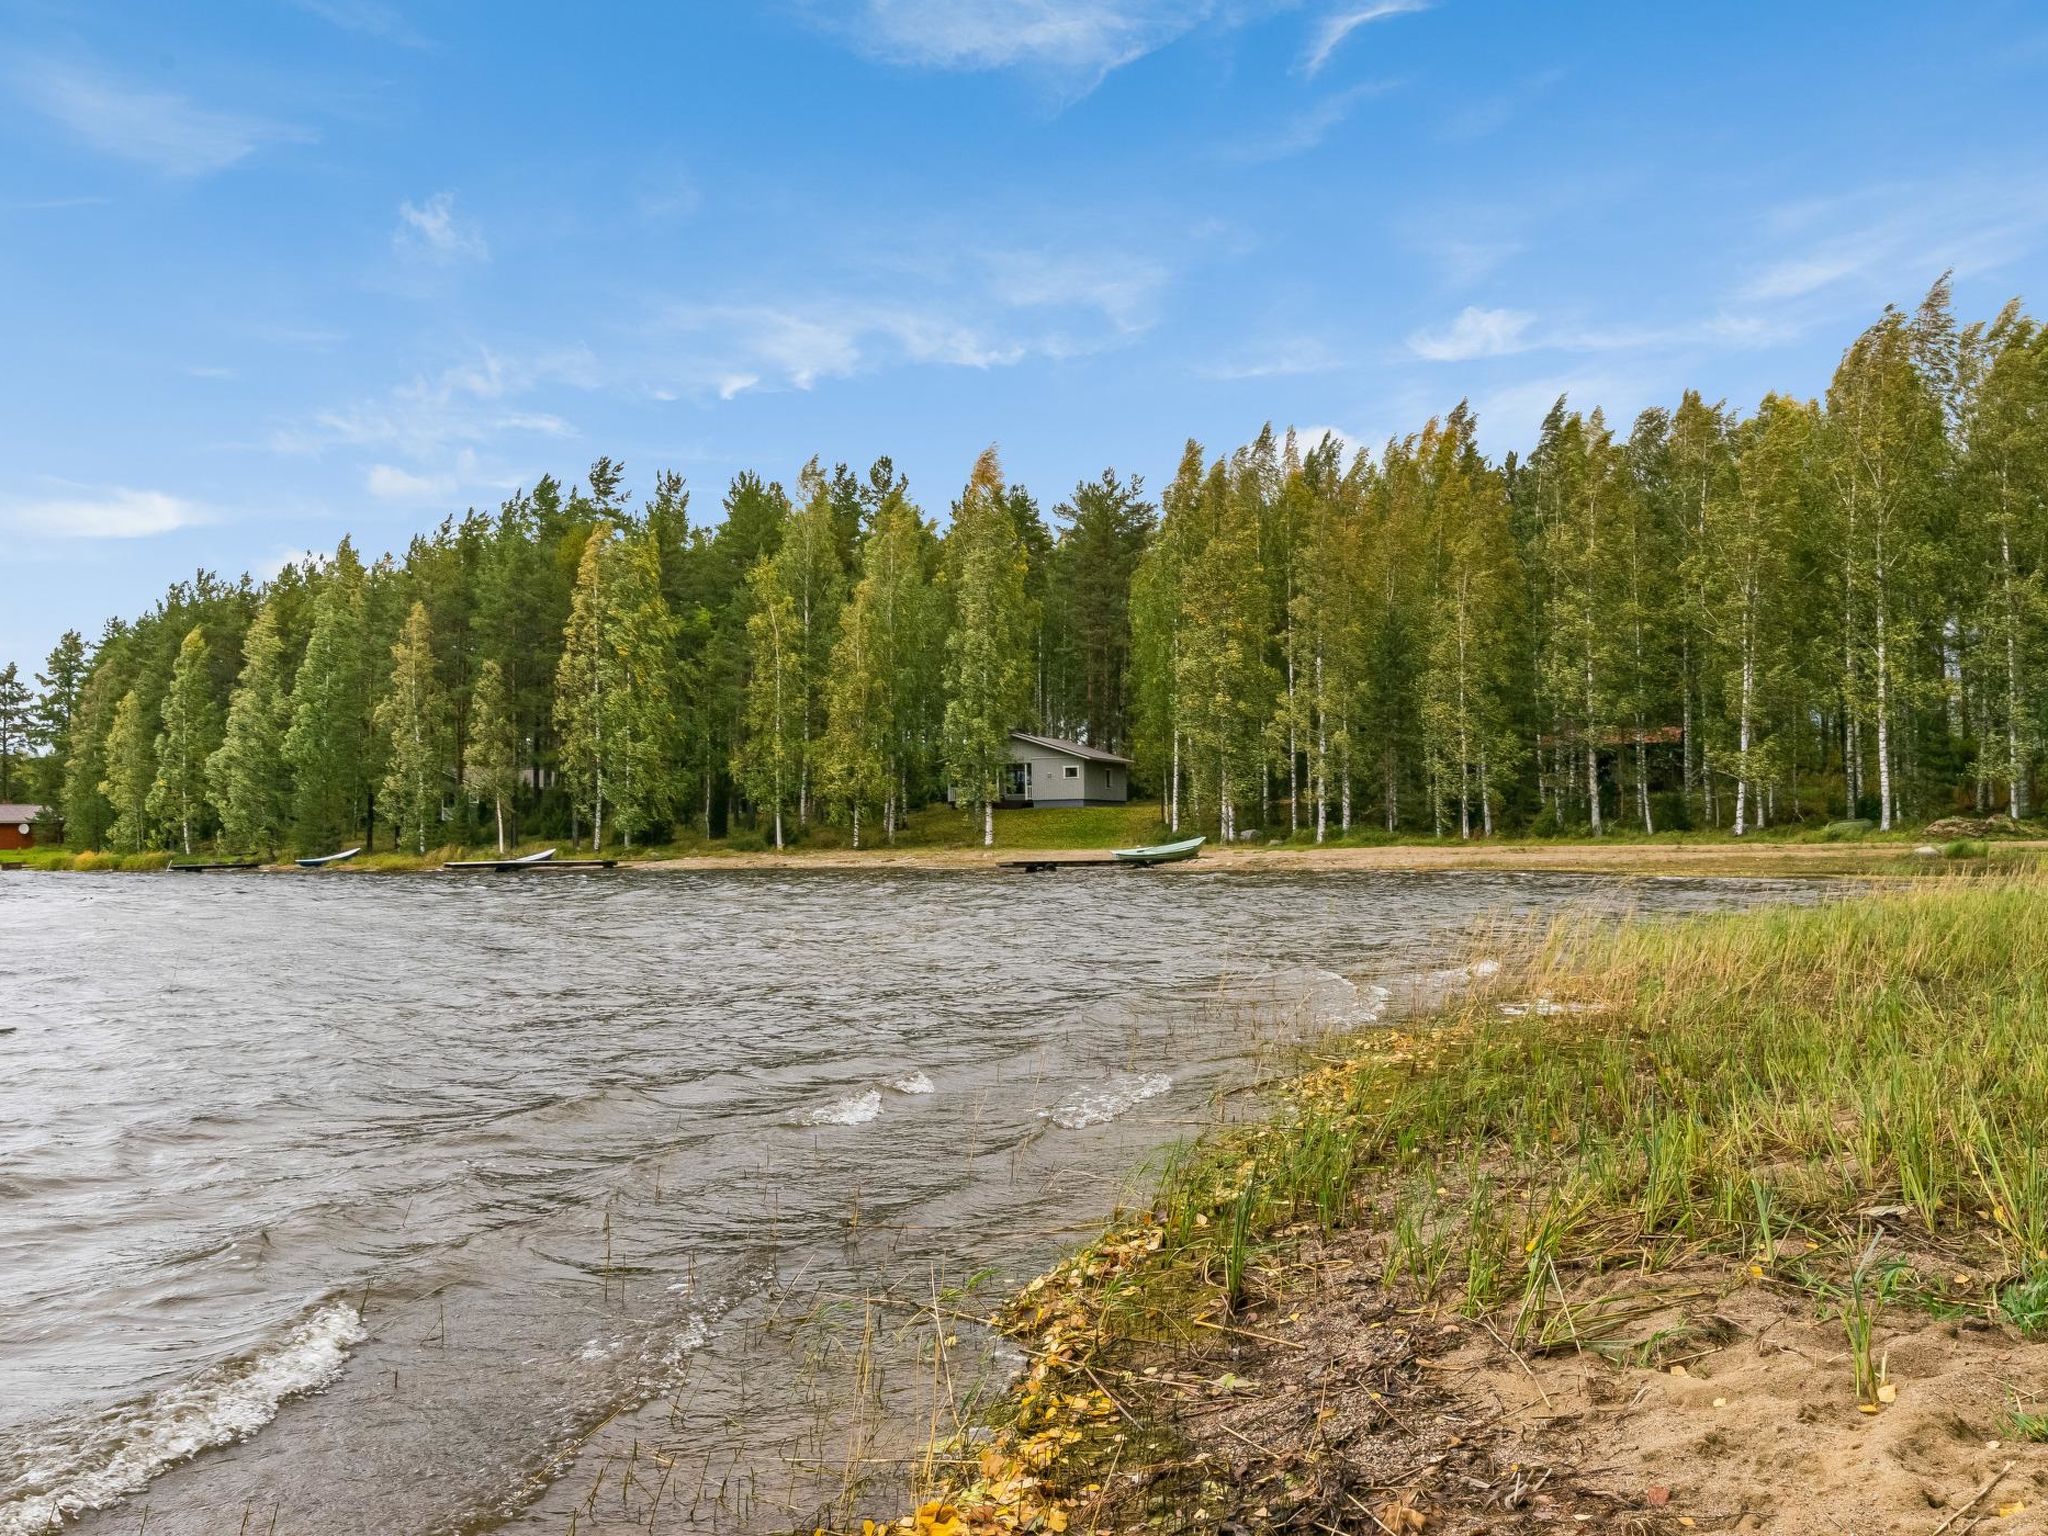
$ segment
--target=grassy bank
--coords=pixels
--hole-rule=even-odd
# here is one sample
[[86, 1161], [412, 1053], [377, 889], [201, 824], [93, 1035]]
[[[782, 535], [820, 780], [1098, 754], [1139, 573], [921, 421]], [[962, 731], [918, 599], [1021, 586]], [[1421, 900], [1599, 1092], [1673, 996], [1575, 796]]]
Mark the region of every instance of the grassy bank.
[[1848, 1528], [1788, 1499], [1762, 1447], [1812, 1456], [1804, 1499], [1844, 1475], [1879, 1529], [1932, 1527], [1989, 1477], [1982, 1514], [2019, 1514], [2048, 1490], [2047, 1418], [2048, 1188], [2048, 882], [2021, 877], [1948, 881], [1826, 905], [1670, 923], [1561, 928], [1422, 1027], [1372, 1035], [1310, 1066], [1269, 1122], [1216, 1132], [1178, 1160], [1151, 1208], [1025, 1291], [999, 1320], [1030, 1351], [1031, 1366], [995, 1417], [993, 1439], [957, 1453], [939, 1490], [911, 1524], [946, 1529], [1520, 1530], [1567, 1516], [1632, 1530]]

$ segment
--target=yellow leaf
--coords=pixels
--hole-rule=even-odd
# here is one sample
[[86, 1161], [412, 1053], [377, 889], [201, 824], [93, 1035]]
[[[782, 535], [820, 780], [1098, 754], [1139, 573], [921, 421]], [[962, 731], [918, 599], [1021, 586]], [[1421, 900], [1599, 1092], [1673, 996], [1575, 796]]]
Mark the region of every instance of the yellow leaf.
[[1997, 1512], [1998, 1518], [2009, 1518], [2024, 1511], [2026, 1507], [2023, 1501], [2015, 1500], [1998, 1508]]
[[1749, 1267], [1749, 1274], [1754, 1278], [1760, 1279], [1764, 1277], [1764, 1268], [1759, 1264], [1751, 1264]]

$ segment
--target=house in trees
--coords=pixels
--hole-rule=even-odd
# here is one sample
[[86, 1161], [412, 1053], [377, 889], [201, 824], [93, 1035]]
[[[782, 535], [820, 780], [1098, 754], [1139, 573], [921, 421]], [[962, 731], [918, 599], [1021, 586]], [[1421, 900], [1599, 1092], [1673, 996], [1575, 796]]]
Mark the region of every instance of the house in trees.
[[1073, 807], [1088, 805], [1120, 805], [1128, 802], [1131, 759], [1075, 741], [1012, 730], [1009, 735], [1009, 758], [1004, 770], [1000, 805], [1006, 808]]
[[38, 822], [45, 816], [45, 807], [33, 804], [0, 804], [0, 850], [19, 850], [35, 847]]

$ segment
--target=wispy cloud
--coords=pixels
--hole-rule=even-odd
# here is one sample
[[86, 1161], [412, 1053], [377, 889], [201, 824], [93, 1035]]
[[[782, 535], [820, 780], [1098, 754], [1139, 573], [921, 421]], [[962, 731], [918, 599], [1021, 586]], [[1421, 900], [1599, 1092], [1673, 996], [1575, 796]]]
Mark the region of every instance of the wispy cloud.
[[487, 349], [436, 374], [417, 377], [380, 396], [317, 411], [272, 433], [268, 446], [280, 453], [317, 454], [333, 448], [372, 449], [396, 454], [422, 464], [439, 464], [454, 450], [508, 436], [564, 438], [576, 435], [570, 423], [555, 412], [521, 408], [518, 399], [549, 383], [587, 390], [597, 382], [597, 364], [586, 347], [570, 347], [521, 356]]
[[428, 504], [448, 501], [456, 493], [458, 482], [454, 474], [417, 474], [392, 465], [379, 463], [371, 466], [366, 475], [366, 488], [373, 497], [384, 501], [405, 504]]
[[1469, 306], [1462, 310], [1449, 327], [1439, 331], [1418, 330], [1409, 336], [1406, 343], [1412, 354], [1432, 362], [1462, 361], [1507, 355], [1525, 350], [1531, 345], [1527, 334], [1536, 317], [1526, 312]]
[[1302, 60], [1302, 71], [1311, 77], [1319, 73], [1345, 41], [1360, 28], [1372, 23], [1402, 15], [1420, 12], [1430, 8], [1431, 0], [1374, 0], [1374, 3], [1342, 7], [1324, 15], [1314, 29], [1309, 47]]
[[1734, 290], [1733, 305], [1753, 322], [1782, 327], [1793, 314], [1811, 320], [1890, 301], [1911, 300], [1944, 269], [1967, 277], [1997, 270], [2048, 246], [2048, 180], [2023, 177], [1998, 180], [1961, 179], [1938, 184], [1883, 184], [1773, 210], [1762, 222], [1757, 241], [1771, 251], [1757, 260]]
[[1289, 118], [1281, 128], [1270, 136], [1239, 141], [1225, 150], [1225, 158], [1240, 164], [1269, 163], [1314, 150], [1348, 119], [1361, 102], [1394, 88], [1395, 81], [1370, 81], [1324, 97]]
[[15, 503], [4, 510], [4, 522], [22, 532], [69, 539], [132, 539], [164, 534], [212, 520], [193, 502], [159, 491], [114, 487], [67, 486], [52, 496]]
[[1216, 14], [1215, 0], [841, 0], [815, 7], [814, 14], [864, 52], [890, 62], [917, 67], [972, 71], [1030, 67], [1090, 89], [1108, 74], [1196, 29]]
[[465, 260], [488, 261], [490, 250], [478, 225], [457, 215], [454, 194], [444, 190], [427, 198], [423, 203], [402, 202], [399, 209], [399, 223], [392, 237], [394, 248], [402, 255], [446, 266]]
[[1153, 327], [1172, 273], [1164, 264], [1138, 254], [1048, 240], [1037, 247], [981, 249], [909, 262], [880, 260], [834, 287], [764, 298], [751, 292], [657, 305], [654, 321], [667, 336], [648, 382], [662, 388], [715, 392], [724, 398], [763, 388], [812, 389], [825, 380], [854, 377], [892, 366], [917, 365], [988, 369], [1015, 365], [1028, 359], [1077, 357], [1124, 344]]
[[298, 8], [339, 28], [409, 48], [421, 48], [429, 46], [427, 41], [396, 8], [377, 0], [292, 0]]
[[1075, 308], [1096, 310], [1121, 331], [1130, 332], [1147, 328], [1154, 318], [1156, 302], [1169, 277], [1166, 268], [1157, 262], [1112, 251], [1064, 252], [1053, 250], [988, 251], [982, 258], [989, 271], [991, 294], [1001, 303], [1020, 308]]
[[1442, 137], [1454, 142], [1467, 142], [1488, 136], [1502, 129], [1518, 115], [1549, 92], [1564, 79], [1564, 70], [1552, 69], [1533, 76], [1511, 88], [1471, 102], [1451, 114], [1442, 127]]
[[1324, 343], [1314, 338], [1296, 338], [1237, 353], [1218, 361], [1197, 366], [1194, 371], [1198, 377], [1226, 382], [1252, 381], [1331, 372], [1343, 367], [1343, 361]]
[[244, 159], [269, 143], [308, 142], [315, 136], [304, 128], [201, 106], [176, 93], [150, 89], [48, 57], [21, 61], [9, 76], [17, 96], [97, 150], [174, 176], [195, 177], [220, 171]]

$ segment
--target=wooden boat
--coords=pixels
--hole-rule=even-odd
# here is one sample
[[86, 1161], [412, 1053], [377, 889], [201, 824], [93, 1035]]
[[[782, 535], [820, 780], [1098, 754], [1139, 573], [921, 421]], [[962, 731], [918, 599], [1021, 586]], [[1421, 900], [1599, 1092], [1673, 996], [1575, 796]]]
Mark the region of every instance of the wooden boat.
[[1176, 862], [1194, 858], [1206, 841], [1205, 835], [1170, 843], [1112, 850], [1112, 858], [1121, 863], [1145, 866]]
[[346, 861], [360, 853], [363, 849], [359, 846], [350, 849], [323, 856], [296, 859], [294, 863], [303, 868], [318, 868]]

